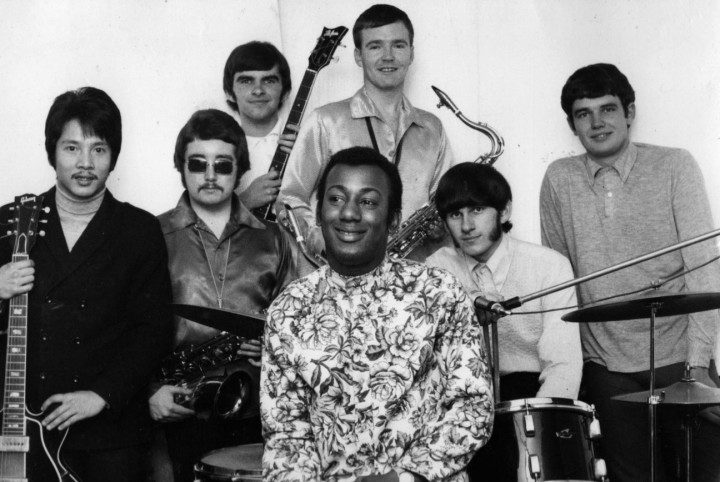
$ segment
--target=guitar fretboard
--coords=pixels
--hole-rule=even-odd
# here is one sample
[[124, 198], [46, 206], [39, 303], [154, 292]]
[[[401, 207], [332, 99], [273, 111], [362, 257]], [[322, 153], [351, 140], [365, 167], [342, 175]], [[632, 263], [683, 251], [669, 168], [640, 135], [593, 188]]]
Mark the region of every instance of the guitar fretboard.
[[[285, 134], [293, 132], [287, 128], [287, 125], [299, 125], [301, 121], [307, 106], [307, 102], [310, 96], [318, 70], [307, 69], [304, 75], [296, 96], [283, 132]], [[271, 163], [270, 170], [276, 170], [279, 174], [281, 179], [284, 175], [289, 154], [283, 151], [278, 147], [275, 152]], [[267, 220], [274, 221], [275, 217], [272, 204], [259, 208], [261, 211], [260, 216]]]
[[[26, 374], [27, 326], [28, 294], [21, 294], [13, 297], [9, 304], [9, 315], [7, 335], [7, 345], [4, 396], [4, 406], [2, 428], [2, 436], [25, 436]], [[30, 259], [27, 254], [17, 254], [12, 257], [14, 262]]]

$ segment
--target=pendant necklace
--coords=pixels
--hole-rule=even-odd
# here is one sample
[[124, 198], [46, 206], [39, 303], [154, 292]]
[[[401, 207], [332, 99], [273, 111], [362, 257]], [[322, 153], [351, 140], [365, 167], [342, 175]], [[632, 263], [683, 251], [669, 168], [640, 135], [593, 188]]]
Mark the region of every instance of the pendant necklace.
[[208, 256], [207, 250], [201, 231], [197, 225], [195, 227], [200, 238], [208, 267], [210, 271], [213, 282], [219, 309], [223, 309], [223, 295], [227, 269], [229, 258], [229, 254], [231, 241], [232, 237], [228, 238], [224, 270], [220, 291], [218, 288], [214, 272]]

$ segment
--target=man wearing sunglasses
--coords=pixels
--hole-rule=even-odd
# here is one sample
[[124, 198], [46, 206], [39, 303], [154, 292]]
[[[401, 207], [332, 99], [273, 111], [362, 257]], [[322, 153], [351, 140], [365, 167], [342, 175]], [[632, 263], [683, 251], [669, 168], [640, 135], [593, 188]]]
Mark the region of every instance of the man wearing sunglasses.
[[[297, 276], [291, 238], [274, 223], [265, 223], [256, 219], [233, 191], [249, 167], [247, 144], [243, 130], [229, 114], [213, 109], [195, 112], [177, 136], [174, 158], [174, 164], [186, 189], [175, 208], [159, 216], [168, 249], [174, 302], [244, 313], [257, 314], [265, 310], [286, 284]], [[163, 385], [149, 398], [150, 411], [154, 421], [169, 422], [164, 428], [176, 482], [193, 480], [193, 465], [205, 453], [216, 448], [262, 441], [258, 398], [260, 341], [250, 340], [242, 345], [238, 354], [244, 357], [233, 364], [232, 369], [244, 371], [251, 379], [250, 398], [236, 420], [199, 419], [193, 411], [175, 402], [174, 395], [189, 395], [190, 390], [172, 385]], [[218, 330], [181, 318], [176, 318], [174, 344], [177, 350], [199, 345], [218, 335]], [[220, 368], [217, 374], [222, 376], [224, 369]]]

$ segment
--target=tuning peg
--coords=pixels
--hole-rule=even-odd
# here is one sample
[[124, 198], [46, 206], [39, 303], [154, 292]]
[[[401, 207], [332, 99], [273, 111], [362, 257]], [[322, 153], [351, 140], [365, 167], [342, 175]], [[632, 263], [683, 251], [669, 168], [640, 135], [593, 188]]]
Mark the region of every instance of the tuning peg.
[[50, 212], [50, 207], [46, 207], [48, 206], [45, 207], [41, 210], [46, 213], [46, 214]]
[[343, 44], [345, 43], [341, 43], [337, 46], [340, 48], [347, 48], [347, 45]]
[[337, 63], [339, 60], [339, 58], [335, 56], [334, 56], [330, 59], [334, 62]]
[[49, 221], [46, 219], [41, 219], [37, 222], [45, 224]]
[[47, 233], [43, 230], [42, 230], [38, 232], [39, 236], [44, 237], [46, 234]]

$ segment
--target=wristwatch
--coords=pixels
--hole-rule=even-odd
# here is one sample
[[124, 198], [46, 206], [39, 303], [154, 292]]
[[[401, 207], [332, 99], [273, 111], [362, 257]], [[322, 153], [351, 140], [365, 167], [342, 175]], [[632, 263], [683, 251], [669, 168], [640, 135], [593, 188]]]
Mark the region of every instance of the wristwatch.
[[412, 482], [416, 481], [414, 475], [410, 472], [406, 471], [403, 471], [399, 472], [398, 477], [399, 482]]

